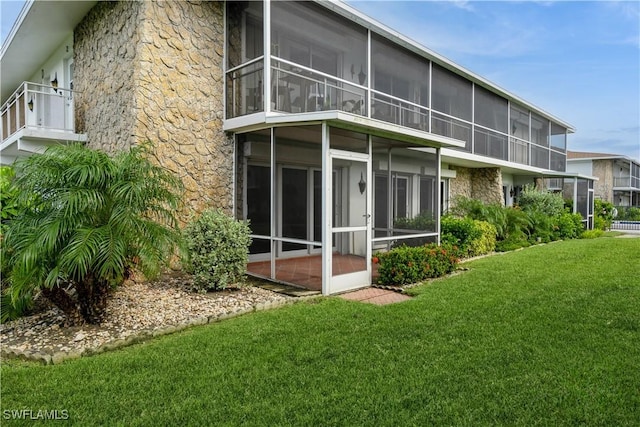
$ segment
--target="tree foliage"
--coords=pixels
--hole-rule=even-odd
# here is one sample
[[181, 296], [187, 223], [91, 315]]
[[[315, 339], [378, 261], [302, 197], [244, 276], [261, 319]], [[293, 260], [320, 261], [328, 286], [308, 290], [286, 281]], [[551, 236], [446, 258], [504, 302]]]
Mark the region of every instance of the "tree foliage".
[[17, 163], [15, 185], [20, 191], [19, 198], [31, 198], [29, 207], [7, 223], [6, 244], [11, 248], [10, 267], [10, 288], [15, 297], [39, 290], [68, 315], [71, 323], [99, 323], [102, 318], [109, 289], [122, 283], [132, 268], [137, 268], [147, 277], [154, 277], [170, 259], [181, 239], [175, 212], [179, 207], [182, 188], [181, 181], [149, 160], [151, 145], [146, 143], [111, 157], [105, 153], [78, 145], [59, 145], [50, 147], [44, 154], [31, 156]]

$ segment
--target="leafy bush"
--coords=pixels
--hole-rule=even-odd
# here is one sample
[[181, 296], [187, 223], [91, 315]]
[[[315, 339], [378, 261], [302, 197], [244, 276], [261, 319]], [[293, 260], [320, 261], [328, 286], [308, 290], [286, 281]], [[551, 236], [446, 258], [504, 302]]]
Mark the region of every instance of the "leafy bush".
[[582, 233], [580, 237], [583, 239], [590, 239], [597, 238], [601, 237], [604, 233], [604, 231], [600, 229], [594, 229], [592, 230], [586, 230]]
[[148, 279], [158, 274], [163, 266], [167, 264], [181, 240], [175, 213], [180, 206], [181, 182], [166, 170], [153, 164], [149, 159], [151, 144], [144, 144], [112, 157], [101, 151], [92, 150], [80, 144], [51, 146], [44, 154], [33, 155], [16, 163], [16, 177], [14, 182], [19, 191], [18, 202], [28, 207], [7, 223], [6, 244], [11, 251], [10, 292], [15, 303], [21, 296], [32, 295], [38, 290], [65, 313], [69, 323], [98, 323], [102, 320], [109, 290], [121, 284], [135, 265]]
[[405, 285], [419, 282], [429, 278], [433, 278], [440, 277], [452, 272], [456, 268], [458, 260], [454, 247], [439, 246], [432, 244], [423, 246], [417, 247], [402, 246], [385, 253], [377, 253], [376, 256], [379, 261], [379, 274], [378, 283], [385, 285]]
[[531, 221], [527, 214], [517, 208], [505, 207], [499, 204], [485, 204], [478, 200], [470, 199], [463, 197], [457, 197], [455, 200], [455, 207], [450, 211], [455, 215], [459, 217], [469, 217], [476, 220], [486, 221], [495, 227], [497, 240], [503, 240], [507, 239], [518, 240], [526, 240], [528, 236], [528, 231], [531, 226]]
[[482, 236], [482, 231], [471, 218], [459, 218], [448, 215], [442, 217], [441, 222], [441, 242], [457, 246], [463, 255], [464, 256], [472, 256], [474, 255], [472, 247], [473, 242], [481, 238]]
[[582, 216], [579, 214], [565, 212], [558, 217], [554, 218], [554, 231], [556, 239], [570, 239], [579, 238], [583, 230]]
[[532, 185], [526, 185], [518, 198], [518, 204], [523, 211], [538, 211], [550, 217], [560, 216], [564, 211], [564, 201], [562, 195], [546, 191], [541, 191]]
[[625, 208], [619, 207], [618, 210], [618, 216], [614, 219], [618, 220], [635, 221], [640, 221], [640, 208], [634, 207], [629, 207]]
[[531, 223], [529, 231], [529, 240], [534, 243], [539, 242], [547, 243], [554, 240], [553, 220], [554, 218], [549, 216], [542, 211], [534, 210], [526, 212], [529, 218]]
[[504, 240], [496, 242], [496, 252], [506, 252], [530, 246], [532, 244], [528, 240], [518, 239], [508, 239]]
[[613, 218], [613, 211], [614, 207], [613, 204], [599, 199], [594, 199], [594, 228], [599, 229], [605, 231], [611, 228]]
[[413, 218], [396, 218], [394, 221], [394, 228], [401, 229], [414, 230], [418, 230], [422, 231], [427, 230], [435, 230], [435, 220], [430, 212], [423, 212]]
[[249, 225], [245, 222], [238, 221], [218, 210], [206, 210], [200, 217], [188, 224], [184, 231], [188, 253], [188, 269], [194, 276], [194, 286], [200, 291], [225, 289], [229, 285], [243, 280], [248, 260], [248, 249], [251, 242]]
[[480, 237], [472, 241], [470, 247], [470, 251], [473, 256], [483, 255], [495, 251], [497, 238], [496, 240], [497, 232], [495, 226], [485, 221], [474, 220], [474, 223], [481, 233]]
[[1, 220], [0, 231], [0, 235], [4, 234], [7, 226], [6, 222], [10, 220], [19, 213], [19, 206], [18, 199], [19, 189], [13, 185], [13, 180], [15, 176], [15, 172], [13, 168], [8, 166], [0, 166], [0, 214]]

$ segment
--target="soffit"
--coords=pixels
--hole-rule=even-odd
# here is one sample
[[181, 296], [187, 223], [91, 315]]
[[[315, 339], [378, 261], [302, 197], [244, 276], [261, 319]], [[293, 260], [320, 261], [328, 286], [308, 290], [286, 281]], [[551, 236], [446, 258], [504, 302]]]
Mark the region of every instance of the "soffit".
[[0, 93], [2, 101], [12, 94], [19, 84], [30, 78], [64, 40], [72, 34], [75, 27], [97, 2], [93, 1], [27, 1], [16, 23], [7, 37], [0, 53], [0, 74], [2, 78], [0, 82]]

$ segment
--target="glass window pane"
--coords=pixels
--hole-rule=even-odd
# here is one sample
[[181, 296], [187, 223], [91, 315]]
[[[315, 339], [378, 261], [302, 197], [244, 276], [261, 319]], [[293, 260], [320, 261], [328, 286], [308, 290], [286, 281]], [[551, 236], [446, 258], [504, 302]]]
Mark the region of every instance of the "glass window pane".
[[256, 62], [227, 73], [227, 88], [226, 117], [231, 118], [253, 113], [263, 111], [263, 62]]
[[528, 110], [512, 104], [510, 112], [510, 131], [512, 136], [522, 139], [529, 142], [529, 114]]
[[367, 79], [367, 31], [362, 27], [326, 9], [309, 2], [271, 2], [272, 29], [271, 34], [271, 54], [276, 57], [282, 58], [296, 63], [349, 81], [355, 84], [366, 85]]
[[471, 125], [467, 123], [436, 113], [432, 113], [431, 132], [436, 134], [453, 138], [459, 140], [463, 141], [467, 144], [460, 150], [471, 152]]
[[549, 146], [549, 120], [546, 119], [532, 112], [531, 117], [531, 141], [539, 145], [547, 147]]
[[429, 106], [429, 61], [416, 55], [409, 51], [381, 37], [374, 35], [372, 39], [372, 49], [373, 85], [374, 89], [399, 98], [427, 107]]
[[262, 1], [246, 1], [242, 2], [226, 2], [227, 14], [227, 55], [228, 67], [232, 68], [263, 55], [263, 5]]
[[250, 248], [250, 254], [262, 254], [270, 252], [271, 220], [271, 179], [270, 156], [270, 134], [267, 130], [238, 135], [238, 142], [236, 170], [237, 193], [236, 191], [237, 207], [236, 217], [241, 219], [248, 220], [252, 235], [261, 236], [266, 238], [254, 238]]
[[531, 144], [531, 156], [532, 160], [531, 165], [540, 168], [549, 169], [549, 150], [545, 148], [539, 147]]
[[433, 94], [432, 107], [435, 110], [464, 120], [471, 121], [472, 117], [472, 85], [470, 81], [447, 70], [433, 63], [432, 90]]
[[474, 97], [474, 123], [502, 132], [506, 133], [508, 125], [508, 104], [507, 100], [481, 87], [476, 85]]
[[567, 129], [557, 124], [552, 122], [551, 125], [551, 129], [550, 146], [560, 151], [566, 151]]
[[551, 170], [564, 172], [566, 169], [566, 154], [556, 152], [552, 150], [550, 153], [550, 168]]
[[474, 135], [474, 153], [508, 161], [508, 144], [507, 137], [501, 134], [480, 128], [476, 128]]

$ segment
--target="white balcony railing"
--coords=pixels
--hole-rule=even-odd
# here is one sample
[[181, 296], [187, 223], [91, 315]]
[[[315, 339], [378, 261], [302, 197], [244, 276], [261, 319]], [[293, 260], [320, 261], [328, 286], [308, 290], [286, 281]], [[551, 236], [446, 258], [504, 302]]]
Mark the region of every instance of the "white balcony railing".
[[20, 130], [27, 128], [67, 132], [74, 132], [74, 123], [73, 90], [28, 82], [23, 82], [0, 108], [0, 141], [4, 141]]

